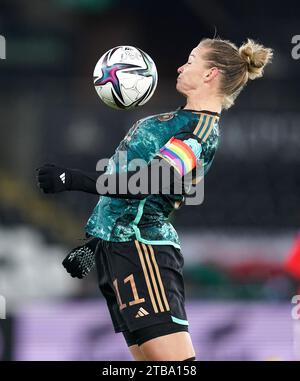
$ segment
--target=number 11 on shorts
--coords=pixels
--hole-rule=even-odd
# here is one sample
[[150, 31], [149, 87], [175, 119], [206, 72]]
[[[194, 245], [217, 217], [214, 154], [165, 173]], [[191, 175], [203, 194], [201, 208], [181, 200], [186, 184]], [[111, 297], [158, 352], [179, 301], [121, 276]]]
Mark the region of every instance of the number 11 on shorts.
[[[124, 279], [124, 284], [128, 283], [129, 282], [130, 284], [133, 296], [133, 300], [129, 302], [129, 306], [131, 306], [145, 302], [145, 299], [139, 297], [136, 285], [133, 274], [130, 275]], [[127, 307], [128, 306], [124, 303], [123, 303], [119, 292], [118, 281], [116, 278], [113, 282], [113, 283], [118, 301], [120, 310], [121, 310]]]

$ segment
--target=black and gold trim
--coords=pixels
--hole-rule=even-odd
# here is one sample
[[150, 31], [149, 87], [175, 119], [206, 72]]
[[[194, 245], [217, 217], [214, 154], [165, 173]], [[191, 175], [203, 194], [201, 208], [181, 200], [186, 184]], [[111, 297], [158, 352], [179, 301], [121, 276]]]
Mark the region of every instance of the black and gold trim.
[[219, 119], [217, 116], [201, 113], [199, 117], [199, 120], [196, 127], [193, 132], [193, 134], [197, 136], [201, 141], [205, 142], [209, 136], [213, 129], [215, 122]]

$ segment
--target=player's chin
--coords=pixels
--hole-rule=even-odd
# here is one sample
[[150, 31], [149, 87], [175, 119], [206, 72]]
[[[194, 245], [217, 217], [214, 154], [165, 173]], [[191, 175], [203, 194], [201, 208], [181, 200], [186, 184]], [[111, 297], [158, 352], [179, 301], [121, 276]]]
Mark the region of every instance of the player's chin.
[[179, 79], [177, 78], [176, 86], [176, 90], [179, 92], [181, 92], [181, 84]]
[[177, 80], [176, 87], [176, 89], [180, 94], [185, 95], [184, 90], [183, 92], [182, 83], [181, 85], [180, 81]]

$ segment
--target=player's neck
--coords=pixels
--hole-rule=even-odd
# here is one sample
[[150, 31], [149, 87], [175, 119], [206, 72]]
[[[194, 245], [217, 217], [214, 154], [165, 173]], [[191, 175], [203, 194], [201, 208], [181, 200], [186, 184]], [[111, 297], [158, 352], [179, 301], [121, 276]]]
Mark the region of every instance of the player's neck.
[[199, 110], [205, 110], [214, 112], [221, 113], [222, 109], [221, 99], [215, 97], [211, 98], [207, 97], [199, 98], [201, 97], [192, 97], [188, 96], [187, 99], [186, 105], [185, 105], [184, 109]]

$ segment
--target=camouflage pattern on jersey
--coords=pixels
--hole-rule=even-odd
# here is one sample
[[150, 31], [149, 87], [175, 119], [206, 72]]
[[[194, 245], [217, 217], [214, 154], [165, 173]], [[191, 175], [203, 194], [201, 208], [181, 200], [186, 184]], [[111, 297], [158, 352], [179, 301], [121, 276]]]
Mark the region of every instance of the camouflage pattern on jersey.
[[[172, 137], [186, 142], [192, 150], [197, 160], [204, 160], [204, 173], [206, 174], [212, 163], [219, 141], [219, 115], [214, 113], [181, 109], [167, 113], [151, 116], [140, 120], [135, 123], [120, 143], [111, 159], [110, 163], [114, 162], [116, 171], [120, 172], [130, 170], [130, 160], [142, 158], [148, 163], [159, 153], [161, 148], [165, 146]], [[169, 217], [172, 212], [180, 207], [183, 201], [183, 195], [150, 195], [142, 200], [123, 199], [101, 196], [86, 226], [86, 231], [91, 235], [108, 241], [121, 242], [136, 239], [141, 242], [149, 244], [170, 244], [179, 248], [180, 244], [177, 232], [169, 221]], [[119, 160], [120, 151], [126, 151], [128, 165], [122, 165]], [[111, 173], [115, 170], [110, 164], [107, 169], [107, 173]]]

